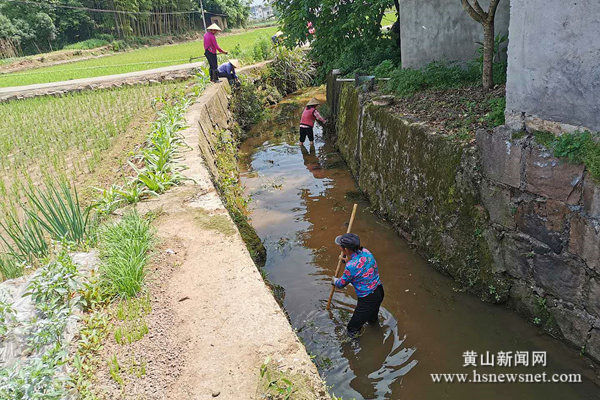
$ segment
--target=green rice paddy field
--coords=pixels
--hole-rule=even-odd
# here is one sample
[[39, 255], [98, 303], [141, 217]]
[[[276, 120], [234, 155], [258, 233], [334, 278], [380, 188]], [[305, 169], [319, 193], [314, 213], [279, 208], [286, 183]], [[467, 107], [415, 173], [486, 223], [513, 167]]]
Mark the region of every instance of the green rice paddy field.
[[[63, 177], [80, 182], [84, 180], [95, 186], [103, 184], [102, 179], [96, 179], [100, 169], [107, 169], [106, 175], [113, 179], [119, 166], [125, 164], [130, 152], [142, 142], [151, 121], [154, 117], [153, 100], [158, 97], [168, 97], [190, 85], [189, 81], [81, 92], [59, 97], [50, 96], [0, 103], [0, 120], [4, 122], [0, 128], [0, 204], [5, 205], [17, 202], [21, 197], [21, 185], [31, 181], [36, 182], [46, 175]], [[95, 176], [91, 182], [85, 177]]]
[[[176, 44], [144, 48], [99, 58], [40, 68], [0, 75], [0, 87], [18, 86], [108, 75], [125, 73], [187, 63], [191, 56], [201, 56], [203, 61], [204, 48], [201, 40]], [[227, 51], [232, 50], [239, 45], [239, 49], [243, 51], [250, 51], [255, 43], [262, 39], [268, 39], [279, 29], [276, 27], [267, 27], [247, 31], [242, 33], [228, 35], [218, 38], [219, 46]]]

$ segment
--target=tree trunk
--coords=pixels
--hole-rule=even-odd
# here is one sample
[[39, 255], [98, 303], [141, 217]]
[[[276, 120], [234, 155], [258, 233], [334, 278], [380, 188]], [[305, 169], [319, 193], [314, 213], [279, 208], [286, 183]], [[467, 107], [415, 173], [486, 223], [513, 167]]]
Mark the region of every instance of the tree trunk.
[[490, 23], [489, 19], [484, 25], [483, 67], [482, 74], [482, 82], [484, 90], [489, 90], [493, 88], [494, 84], [493, 79], [493, 67], [494, 45], [494, 23], [493, 18]]
[[400, 50], [401, 47], [401, 37], [400, 18], [400, 7], [399, 0], [394, 0], [394, 2], [397, 14], [398, 36], [397, 41], [397, 45]]

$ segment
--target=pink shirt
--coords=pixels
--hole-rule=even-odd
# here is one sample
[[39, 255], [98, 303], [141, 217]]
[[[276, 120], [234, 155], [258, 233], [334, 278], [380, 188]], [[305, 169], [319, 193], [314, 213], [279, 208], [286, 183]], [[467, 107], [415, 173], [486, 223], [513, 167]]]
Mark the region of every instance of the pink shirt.
[[325, 121], [319, 113], [316, 108], [305, 108], [305, 110], [303, 111], [300, 123], [301, 125], [305, 125], [311, 127], [315, 126], [314, 125], [315, 120], [317, 120], [321, 122], [321, 123], [325, 123]]
[[204, 36], [203, 38], [204, 46], [205, 50], [207, 50], [212, 53], [215, 54], [217, 53], [217, 50], [221, 52], [222, 53], [226, 52], [220, 48], [217, 43], [215, 35], [211, 32], [207, 31]]

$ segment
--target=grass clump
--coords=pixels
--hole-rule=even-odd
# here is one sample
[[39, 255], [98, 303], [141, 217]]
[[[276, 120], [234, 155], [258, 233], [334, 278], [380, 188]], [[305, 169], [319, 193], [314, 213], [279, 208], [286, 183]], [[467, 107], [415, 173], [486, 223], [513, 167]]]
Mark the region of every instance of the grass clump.
[[150, 295], [147, 292], [146, 294], [133, 298], [123, 300], [116, 306], [115, 315], [117, 321], [114, 330], [114, 338], [117, 343], [121, 345], [131, 344], [143, 338], [149, 331], [145, 318], [151, 311]]
[[66, 181], [62, 180], [57, 183], [51, 181], [47, 181], [44, 189], [32, 186], [25, 191], [29, 206], [24, 208], [31, 221], [50, 234], [53, 239], [63, 242], [77, 243], [81, 245], [88, 236], [89, 232], [89, 216], [90, 208], [82, 209], [76, 188], [70, 186]]
[[49, 239], [69, 245], [83, 245], [90, 237], [90, 209], [81, 207], [76, 188], [63, 180], [47, 180], [44, 187], [40, 188], [31, 184], [25, 189], [26, 203], [11, 206], [3, 205], [4, 216], [0, 220], [0, 227], [2, 231], [0, 238], [3, 244], [3, 250], [4, 254], [0, 254], [0, 271], [4, 279], [10, 279], [22, 275], [26, 263], [32, 264], [48, 255], [50, 250]]
[[565, 133], [557, 137], [552, 132], [537, 131], [533, 133], [536, 142], [550, 149], [555, 157], [564, 158], [568, 159], [572, 163], [584, 164], [588, 170], [590, 174], [596, 181], [600, 181], [600, 145], [597, 138], [588, 131], [583, 132]]
[[401, 68], [395, 67], [391, 61], [386, 60], [375, 69], [375, 74], [379, 76], [386, 76], [392, 78], [384, 84], [384, 90], [391, 92], [400, 97], [405, 97], [426, 89], [442, 89], [473, 85], [479, 82], [480, 76], [476, 69], [472, 68], [466, 69], [458, 65], [454, 64], [438, 62], [432, 62], [422, 69]]
[[496, 127], [505, 124], [505, 118], [504, 111], [506, 107], [506, 100], [504, 96], [499, 98], [494, 98], [489, 100], [488, 103], [491, 109], [490, 112], [486, 113], [484, 118], [490, 127]]
[[127, 214], [117, 223], [107, 225], [99, 232], [99, 247], [102, 263], [100, 268], [104, 282], [111, 294], [125, 298], [133, 297], [141, 290], [145, 273], [144, 269], [149, 257], [149, 251], [153, 243], [154, 235], [149, 222], [141, 217], [135, 211]]

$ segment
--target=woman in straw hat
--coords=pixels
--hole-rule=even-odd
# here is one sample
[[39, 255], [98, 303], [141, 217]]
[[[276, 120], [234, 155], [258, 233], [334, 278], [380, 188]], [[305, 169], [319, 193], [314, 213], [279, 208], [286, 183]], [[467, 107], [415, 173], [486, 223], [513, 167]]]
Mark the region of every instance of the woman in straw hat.
[[310, 142], [310, 146], [314, 144], [314, 136], [313, 129], [315, 121], [318, 120], [321, 124], [325, 124], [326, 120], [320, 115], [316, 108], [320, 103], [316, 98], [312, 98], [307, 104], [302, 114], [300, 125], [300, 143], [302, 146], [304, 142], [307, 135]]
[[240, 67], [240, 62], [236, 59], [232, 59], [227, 62], [222, 64], [218, 68], [218, 76], [219, 78], [223, 77], [227, 78], [230, 85], [237, 85], [239, 82], [238, 78], [236, 74], [235, 69]]
[[215, 35], [216, 34], [221, 31], [221, 30], [217, 24], [214, 23], [208, 27], [203, 39], [204, 43], [205, 53], [209, 66], [210, 78], [212, 82], [218, 82], [218, 77], [217, 52], [227, 54], [227, 52], [223, 50], [218, 46]]

